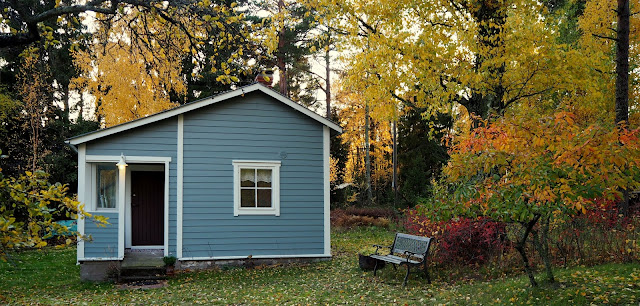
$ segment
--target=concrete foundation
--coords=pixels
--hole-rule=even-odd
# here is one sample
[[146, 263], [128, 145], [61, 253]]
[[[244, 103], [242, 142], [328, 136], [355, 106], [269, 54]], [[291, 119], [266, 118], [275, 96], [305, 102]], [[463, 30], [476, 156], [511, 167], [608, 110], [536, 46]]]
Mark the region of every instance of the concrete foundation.
[[284, 264], [289, 264], [310, 263], [330, 260], [332, 258], [326, 257], [296, 257], [292, 258], [257, 258], [235, 259], [230, 260], [226, 259], [214, 260], [186, 260], [182, 261], [178, 260], [176, 263], [176, 270], [203, 270], [215, 268], [219, 268], [229, 266], [233, 266], [251, 268], [258, 266], [266, 266]]
[[80, 263], [80, 274], [81, 280], [86, 281], [114, 281], [118, 276], [120, 268], [120, 261], [85, 261]]

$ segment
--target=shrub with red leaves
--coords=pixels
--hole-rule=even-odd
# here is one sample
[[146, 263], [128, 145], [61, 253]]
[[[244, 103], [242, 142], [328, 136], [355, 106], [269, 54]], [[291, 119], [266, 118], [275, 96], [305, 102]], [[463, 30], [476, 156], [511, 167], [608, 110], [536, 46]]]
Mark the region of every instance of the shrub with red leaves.
[[506, 224], [494, 221], [484, 217], [476, 219], [462, 218], [445, 222], [432, 222], [425, 217], [418, 214], [415, 209], [406, 211], [404, 223], [406, 229], [412, 234], [436, 238], [437, 254], [434, 258], [441, 263], [480, 264], [486, 263], [492, 256], [501, 252], [510, 247], [506, 238]]
[[555, 232], [553, 253], [556, 263], [566, 265], [572, 261], [576, 261], [583, 264], [596, 264], [606, 262], [629, 262], [640, 258], [636, 252], [640, 247], [637, 242], [640, 236], [637, 230], [640, 226], [640, 213], [637, 202], [631, 207], [629, 216], [620, 215], [614, 201], [596, 199], [586, 213], [577, 215], [565, 222], [558, 222], [553, 230]]

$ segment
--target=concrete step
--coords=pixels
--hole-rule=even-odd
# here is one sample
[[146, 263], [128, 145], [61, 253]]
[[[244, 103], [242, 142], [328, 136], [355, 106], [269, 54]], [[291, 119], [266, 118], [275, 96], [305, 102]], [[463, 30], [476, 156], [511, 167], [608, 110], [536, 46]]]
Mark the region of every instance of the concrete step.
[[167, 275], [156, 275], [154, 276], [121, 276], [119, 280], [119, 283], [126, 283], [135, 282], [146, 281], [159, 280], [163, 280], [167, 279]]
[[121, 267], [120, 272], [120, 277], [133, 276], [149, 276], [166, 275], [166, 267], [142, 267], [138, 266], [136, 267]]

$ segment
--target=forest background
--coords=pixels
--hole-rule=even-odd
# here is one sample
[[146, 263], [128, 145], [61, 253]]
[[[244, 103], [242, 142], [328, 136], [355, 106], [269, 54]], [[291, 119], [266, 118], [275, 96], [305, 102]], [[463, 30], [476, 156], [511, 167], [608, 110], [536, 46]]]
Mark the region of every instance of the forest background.
[[[404, 209], [408, 229], [425, 234], [442, 235], [442, 228], [470, 220], [470, 227], [498, 223], [489, 243], [504, 241], [507, 225], [518, 228], [509, 240], [521, 256], [525, 271], [530, 272], [527, 254], [531, 240], [549, 270], [560, 251], [550, 248], [549, 231], [602, 211], [619, 222], [611, 226], [627, 226], [636, 211], [633, 198], [639, 186], [638, 110], [639, 18], [640, 2], [633, 0], [380, 0], [150, 1], [128, 0], [114, 1], [96, 0], [18, 1], [2, 0], [0, 46], [0, 142], [2, 255], [14, 248], [42, 246], [55, 221], [82, 211], [82, 206], [71, 198], [77, 185], [76, 153], [63, 142], [66, 138], [125, 122], [254, 82], [255, 76], [271, 69], [278, 74], [273, 89], [341, 124], [345, 133], [331, 140], [331, 208], [362, 207], [391, 207], [394, 215]], [[639, 244], [636, 237], [626, 237], [615, 253], [637, 254]], [[474, 263], [486, 253], [467, 260]]]

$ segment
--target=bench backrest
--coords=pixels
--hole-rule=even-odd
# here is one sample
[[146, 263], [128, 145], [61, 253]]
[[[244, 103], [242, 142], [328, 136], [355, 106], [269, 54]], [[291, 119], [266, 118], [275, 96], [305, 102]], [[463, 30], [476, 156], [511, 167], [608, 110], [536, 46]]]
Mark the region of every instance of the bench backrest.
[[414, 253], [413, 257], [417, 257], [423, 259], [427, 256], [432, 238], [412, 235], [400, 233], [396, 233], [393, 245], [392, 246], [391, 253], [398, 253], [403, 254], [407, 251]]

